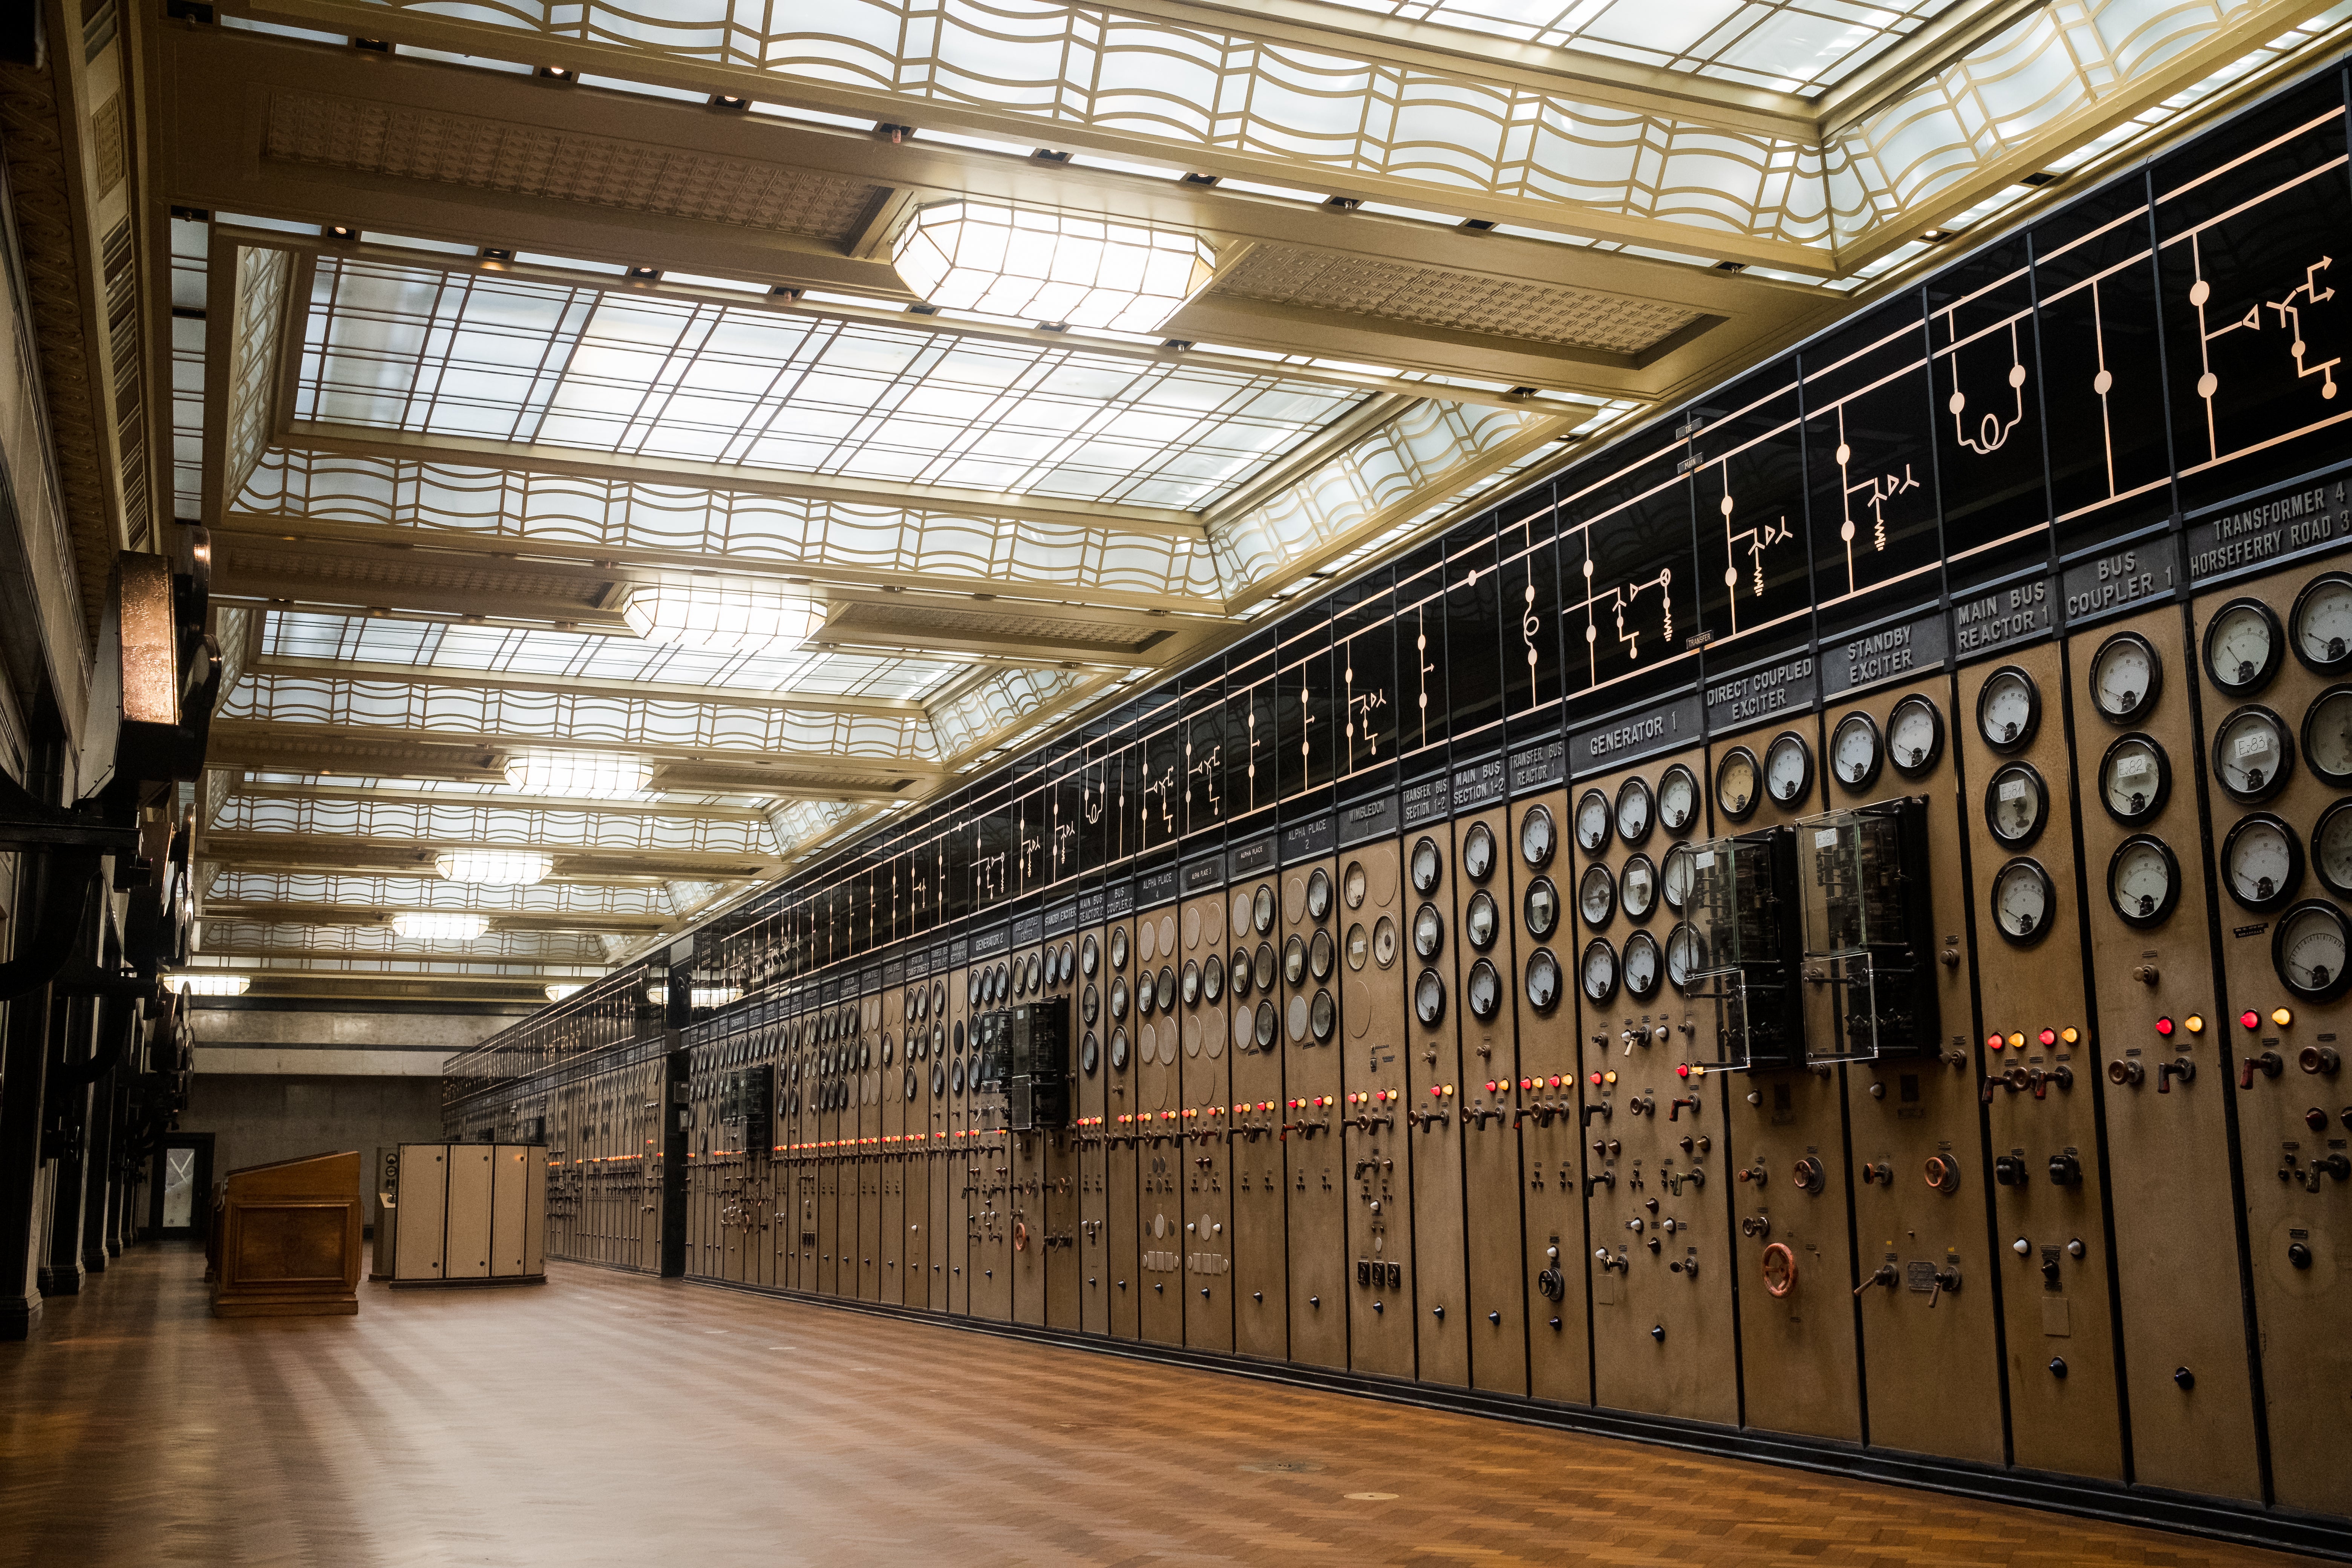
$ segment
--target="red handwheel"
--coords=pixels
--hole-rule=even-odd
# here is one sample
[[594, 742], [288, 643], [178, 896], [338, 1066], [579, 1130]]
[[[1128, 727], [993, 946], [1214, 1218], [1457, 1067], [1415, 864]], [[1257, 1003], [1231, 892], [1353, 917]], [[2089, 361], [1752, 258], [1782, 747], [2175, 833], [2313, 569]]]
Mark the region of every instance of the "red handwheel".
[[1775, 1242], [1764, 1247], [1760, 1259], [1760, 1267], [1768, 1293], [1776, 1298], [1785, 1297], [1793, 1289], [1798, 1279], [1798, 1265], [1792, 1250], [1784, 1243]]

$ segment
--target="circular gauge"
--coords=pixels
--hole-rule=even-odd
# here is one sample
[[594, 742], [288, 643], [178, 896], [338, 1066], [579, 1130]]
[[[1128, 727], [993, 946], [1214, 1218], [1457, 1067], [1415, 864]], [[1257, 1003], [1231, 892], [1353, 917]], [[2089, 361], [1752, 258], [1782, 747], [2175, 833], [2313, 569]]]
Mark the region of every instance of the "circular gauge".
[[1686, 909], [1696, 881], [1696, 852], [1686, 844], [1677, 846], [1667, 853], [1661, 873], [1661, 889], [1666, 906], [1678, 912]]
[[1580, 963], [1580, 985], [1586, 999], [1595, 1005], [1604, 1005], [1614, 997], [1619, 983], [1617, 953], [1605, 938], [1593, 938], [1584, 949]]
[[1328, 931], [1317, 930], [1308, 942], [1307, 956], [1308, 973], [1318, 983], [1328, 979], [1333, 968], [1335, 953], [1335, 945]]
[[953, 1093], [960, 1097], [964, 1091], [964, 1063], [960, 1059], [953, 1064], [950, 1073], [950, 1086]]
[[1998, 769], [1988, 783], [1984, 805], [1986, 825], [2002, 847], [2012, 851], [2023, 849], [2040, 837], [2046, 822], [2049, 805], [2046, 786], [2037, 769], [2025, 763], [2010, 763]]
[[1034, 952], [1028, 956], [1024, 968], [1024, 989], [1033, 994], [1040, 989], [1042, 965], [1040, 956]]
[[1614, 875], [1605, 864], [1594, 864], [1587, 867], [1579, 880], [1579, 912], [1589, 926], [1598, 929], [1606, 925], [1615, 910], [1617, 893]]
[[1697, 780], [1689, 767], [1680, 763], [1668, 767], [1662, 777], [1657, 793], [1658, 815], [1662, 825], [1671, 833], [1680, 834], [1688, 829], [1696, 818], [1698, 792]]
[[1181, 998], [1187, 1006], [1196, 1005], [1201, 999], [1202, 983], [1200, 968], [1196, 961], [1188, 961], [1181, 976], [1180, 984]]
[[1251, 919], [1254, 929], [1260, 936], [1268, 933], [1274, 922], [1276, 906], [1276, 894], [1271, 883], [1260, 885], [1254, 896]]
[[1319, 921], [1328, 917], [1331, 907], [1332, 887], [1330, 875], [1325, 868], [1318, 867], [1309, 873], [1307, 885], [1307, 910], [1309, 920]]
[[2093, 657], [2087, 679], [2093, 704], [2105, 720], [2119, 725], [2141, 721], [2152, 709], [2161, 690], [2162, 672], [2160, 658], [2147, 639], [2135, 633], [2119, 633], [2106, 639]]
[[1306, 952], [1304, 939], [1295, 931], [1287, 938], [1282, 952], [1282, 969], [1284, 981], [1294, 987], [1302, 984], [1306, 970]]
[[2168, 759], [2158, 743], [2144, 733], [2122, 736], [2109, 746], [2099, 766], [2099, 785], [2102, 803], [2114, 819], [2128, 825], [2148, 822], [2161, 810], [2168, 795], [2170, 783]]
[[1253, 1017], [1253, 1040], [1260, 1050], [1269, 1049], [1274, 1045], [1278, 1032], [1279, 1017], [1276, 1005], [1271, 998], [1260, 1000]]
[[1530, 808], [1522, 818], [1519, 829], [1519, 847], [1523, 860], [1530, 868], [1540, 870], [1549, 865], [1556, 850], [1556, 825], [1548, 807], [1538, 805]]
[[1121, 1022], [1128, 1016], [1130, 996], [1127, 981], [1122, 975], [1112, 979], [1108, 994], [1110, 1015], [1114, 1023]]
[[1842, 786], [1857, 793], [1868, 789], [1881, 772], [1884, 752], [1883, 739], [1875, 720], [1868, 712], [1856, 710], [1842, 718], [1832, 731], [1831, 744], [1832, 773]]
[[1633, 932], [1626, 940], [1622, 958], [1622, 979], [1627, 994], [1638, 1002], [1646, 1003], [1657, 994], [1664, 967], [1658, 943], [1649, 931]]
[[2224, 605], [2209, 622], [2202, 642], [2204, 664], [2209, 679], [2225, 696], [2249, 697], [2268, 684], [2279, 669], [2284, 635], [2277, 617], [2268, 605], [2257, 599], [2241, 598]]
[[1411, 853], [1409, 868], [1412, 883], [1416, 891], [1426, 895], [1436, 887], [1441, 870], [1440, 852], [1433, 837], [1423, 837], [1416, 841]]
[[2352, 787], [2352, 685], [2337, 685], [2324, 691], [2310, 704], [2301, 731], [2305, 761], [2320, 779], [2337, 788]]
[[1444, 918], [1433, 905], [1424, 902], [1415, 911], [1412, 927], [1412, 944], [1416, 955], [1424, 960], [1432, 959], [1442, 950], [1444, 935]]
[[1317, 1044], [1327, 1044], [1336, 1026], [1336, 1004], [1328, 989], [1318, 989], [1312, 1000], [1309, 1011], [1309, 1033]]
[[1090, 933], [1083, 939], [1080, 948], [1080, 963], [1083, 974], [1090, 979], [1095, 976], [1099, 966], [1099, 949], [1097, 937]]
[[1365, 927], [1360, 922], [1350, 923], [1345, 937], [1344, 950], [1348, 965], [1351, 971], [1360, 972], [1370, 956], [1370, 937]]
[[1372, 933], [1370, 951], [1373, 961], [1380, 969], [1386, 970], [1392, 965], [1398, 954], [1400, 941], [1396, 925], [1392, 916], [1381, 915], [1376, 922]]
[[1530, 1005], [1539, 1014], [1549, 1014], [1559, 1003], [1560, 988], [1560, 975], [1556, 956], [1547, 948], [1537, 948], [1528, 960], [1524, 976], [1524, 993]]
[[2003, 938], [2019, 946], [2033, 945], [2047, 934], [2056, 900], [2055, 889], [2043, 867], [2029, 858], [2018, 858], [2002, 866], [1993, 879], [1990, 903], [1995, 924]]
[[1615, 827], [1620, 837], [1627, 846], [1638, 846], [1646, 840], [1652, 829], [1655, 814], [1654, 803], [1650, 787], [1641, 777], [1627, 778], [1618, 790], [1614, 810]]
[[1171, 1010], [1176, 1001], [1176, 979], [1171, 968], [1164, 965], [1159, 973], [1158, 986], [1158, 1004], [1160, 1009], [1163, 1014]]
[[1783, 731], [1769, 745], [1764, 761], [1765, 787], [1775, 803], [1784, 807], [1794, 807], [1801, 804], [1809, 793], [1812, 783], [1813, 761], [1808, 742], [1795, 731]]
[[1213, 952], [1202, 966], [1201, 997], [1208, 1004], [1214, 1005], [1221, 1000], [1224, 991], [1226, 972], [1223, 958]]
[[1607, 844], [1611, 831], [1612, 808], [1606, 796], [1599, 789], [1590, 789], [1579, 797], [1574, 816], [1574, 833], [1579, 847], [1588, 854], [1598, 852]]
[[1992, 672], [1979, 692], [1977, 716], [1980, 735], [1996, 752], [2013, 752], [2030, 743], [2038, 729], [2042, 703], [2037, 684], [2026, 671], [2016, 666], [2003, 666]]
[[1496, 858], [1496, 844], [1491, 828], [1484, 821], [1472, 825], [1463, 841], [1461, 855], [1464, 872], [1474, 881], [1483, 882], [1493, 873]]
[[1065, 942], [1060, 950], [1060, 973], [1062, 984], [1067, 984], [1074, 976], [1074, 955], [1071, 944]]
[[1250, 994], [1252, 987], [1252, 975], [1249, 957], [1246, 950], [1236, 948], [1233, 953], [1230, 967], [1230, 981], [1234, 996], [1237, 1001], [1245, 999]]
[[2328, 572], [2314, 578], [2300, 591], [2290, 615], [2291, 646], [2297, 658], [2315, 673], [2332, 676], [2352, 668], [2352, 573]]
[[1360, 861], [1351, 861], [1345, 869], [1343, 876], [1342, 895], [1346, 906], [1351, 910], [1360, 908], [1368, 893], [1368, 873]]
[[[968, 973], [967, 996], [967, 1006], [976, 1006], [980, 1005], [984, 992], [985, 972], [975, 970]], [[830, 1038], [835, 1034], [837, 1018], [828, 1017], [823, 1026], [825, 1037]]]
[[1932, 771], [1940, 756], [1944, 736], [1942, 716], [1934, 702], [1923, 695], [1910, 695], [1898, 702], [1890, 713], [1888, 724], [1889, 760], [1903, 777], [1916, 779]]
[[944, 1016], [948, 1007], [948, 992], [945, 980], [935, 982], [932, 991], [931, 1010], [934, 1015]]
[[1482, 953], [1492, 949], [1497, 935], [1500, 923], [1498, 907], [1491, 895], [1483, 889], [1474, 893], [1464, 911], [1464, 935], [1472, 947]]
[[1560, 913], [1557, 887], [1549, 877], [1539, 877], [1529, 884], [1522, 901], [1523, 918], [1530, 934], [1538, 940], [1547, 939], [1557, 926]]
[[1268, 942], [1261, 942], [1256, 949], [1253, 962], [1253, 979], [1256, 990], [1262, 994], [1270, 992], [1275, 984], [1276, 971], [1276, 961], [1274, 947]]
[[1637, 921], [1646, 920], [1654, 908], [1657, 895], [1658, 875], [1655, 866], [1646, 854], [1636, 854], [1628, 859], [1621, 876], [1620, 896], [1624, 912], [1629, 919]]
[[1424, 1026], [1434, 1026], [1443, 1019], [1445, 1004], [1445, 991], [1442, 979], [1433, 969], [1423, 969], [1416, 979], [1413, 993], [1413, 1008], [1416, 1017]]
[[[948, 1069], [943, 1066], [934, 1063], [930, 1077], [930, 1092], [935, 1099], [944, 1097], [947, 1090]], [[794, 1095], [794, 1110], [798, 1110], [798, 1094]], [[1087, 1044], [1090, 1049], [1093, 1041], [1089, 1036]]]
[[1129, 1062], [1129, 1047], [1127, 1033], [1123, 1028], [1118, 1028], [1112, 1033], [1110, 1047], [1110, 1067], [1115, 1071], [1125, 1071]]
[[2281, 908], [2293, 898], [2300, 885], [2304, 869], [2303, 847], [2297, 835], [2281, 819], [2269, 814], [2260, 813], [2245, 816], [2231, 826], [2221, 844], [2221, 856], [2226, 887], [2235, 900], [2251, 911], [2265, 912]]
[[881, 1065], [887, 1067], [892, 1065], [895, 1050], [895, 1042], [891, 1035], [886, 1031], [881, 1037], [881, 1048], [880, 1052]]
[[1755, 812], [1759, 797], [1759, 768], [1754, 753], [1744, 746], [1730, 749], [1716, 765], [1715, 790], [1718, 810], [1734, 821], [1744, 820]]
[[1083, 1074], [1088, 1077], [1096, 1075], [1099, 1063], [1099, 1049], [1097, 1037], [1091, 1029], [1083, 1035], [1080, 1057]]
[[1482, 958], [1474, 963], [1465, 981], [1465, 1005], [1473, 1016], [1481, 1022], [1490, 1022], [1499, 1011], [1502, 987], [1498, 973], [1491, 963]]
[[2273, 710], [2255, 704], [2235, 710], [2218, 725], [2212, 743], [2211, 763], [2216, 779], [2227, 794], [2241, 804], [2258, 804], [2276, 795], [2292, 771], [2294, 752], [2284, 721]]
[[908, 1067], [903, 1070], [903, 1099], [910, 1102], [916, 1099], [919, 1090], [920, 1079], [914, 1068]]
[[1129, 952], [1129, 935], [1127, 928], [1119, 927], [1113, 930], [1109, 939], [1108, 954], [1113, 970], [1122, 971], [1127, 967]]
[[1151, 974], [1147, 969], [1139, 976], [1135, 990], [1135, 1004], [1139, 1017], [1150, 1018], [1155, 1011], [1156, 1002], [1155, 989]]
[[954, 1024], [952, 1038], [952, 1049], [954, 1054], [961, 1056], [965, 1048], [966, 1034], [966, 1027], [963, 1020], [957, 1020]]
[[2288, 989], [2308, 1001], [2326, 1001], [2342, 994], [2347, 986], [2347, 927], [2345, 914], [2330, 903], [2312, 901], [2296, 907], [2280, 921], [2273, 941], [2273, 967]]
[[2158, 925], [2171, 915], [2178, 902], [2180, 884], [2179, 867], [2170, 847], [2151, 835], [2135, 835], [2119, 845], [2111, 859], [2107, 879], [2109, 898], [2116, 913], [2129, 925], [2143, 928]]
[[2321, 816], [2312, 834], [2311, 857], [2313, 867], [2323, 882], [2339, 896], [2352, 899], [2352, 798], [2331, 805]]

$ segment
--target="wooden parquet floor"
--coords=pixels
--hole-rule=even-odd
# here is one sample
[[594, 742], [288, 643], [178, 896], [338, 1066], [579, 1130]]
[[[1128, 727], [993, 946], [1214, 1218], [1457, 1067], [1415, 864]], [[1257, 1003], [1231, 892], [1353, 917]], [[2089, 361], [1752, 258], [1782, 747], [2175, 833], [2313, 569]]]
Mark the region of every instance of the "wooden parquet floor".
[[2299, 1561], [2167, 1535], [1109, 1357], [559, 1264], [546, 1289], [435, 1295], [365, 1286], [357, 1319], [216, 1321], [206, 1314], [195, 1252], [149, 1247], [129, 1253], [82, 1297], [54, 1302], [31, 1344], [0, 1346], [0, 1564], [460, 1565], [1329, 1563], [1704, 1565], [2251, 1564]]

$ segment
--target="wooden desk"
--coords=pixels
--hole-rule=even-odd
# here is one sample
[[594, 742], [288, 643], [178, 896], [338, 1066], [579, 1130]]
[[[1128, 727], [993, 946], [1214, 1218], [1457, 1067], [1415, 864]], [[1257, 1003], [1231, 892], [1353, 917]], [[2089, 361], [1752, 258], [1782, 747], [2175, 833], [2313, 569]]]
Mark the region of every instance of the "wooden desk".
[[208, 1250], [213, 1279], [213, 1311], [218, 1317], [357, 1314], [362, 1236], [359, 1154], [354, 1151], [280, 1162], [232, 1172], [217, 1185]]

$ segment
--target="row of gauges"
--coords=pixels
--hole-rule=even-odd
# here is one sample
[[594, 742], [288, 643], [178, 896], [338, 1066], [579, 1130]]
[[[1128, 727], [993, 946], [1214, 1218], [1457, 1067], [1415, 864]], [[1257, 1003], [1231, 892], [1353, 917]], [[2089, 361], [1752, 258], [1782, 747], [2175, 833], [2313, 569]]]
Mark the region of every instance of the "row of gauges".
[[[1071, 981], [1079, 957], [1072, 944], [1065, 942], [1057, 948], [1046, 948], [1009, 963], [971, 968], [967, 979], [968, 1005], [974, 1007], [992, 1005], [1010, 1000], [1019, 1000]], [[1087, 956], [1089, 974], [1092, 971], [1091, 937]], [[940, 1006], [944, 1007], [944, 995], [940, 996]]]
[[[1693, 977], [1704, 968], [1704, 940], [1689, 922], [1678, 922], [1662, 942], [1649, 931], [1635, 931], [1625, 937], [1622, 952], [1603, 936], [1589, 940], [1580, 959], [1580, 986], [1589, 1004], [1604, 1006], [1615, 998], [1621, 986], [1634, 1002], [1647, 1003], [1659, 994], [1662, 981], [1670, 982], [1678, 992], [1687, 992]], [[1523, 985], [1528, 1004], [1539, 1013], [1549, 1013], [1557, 1004], [1560, 989], [1558, 964], [1549, 950], [1539, 949], [1528, 958]]]

